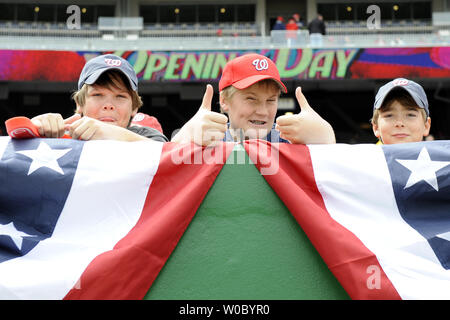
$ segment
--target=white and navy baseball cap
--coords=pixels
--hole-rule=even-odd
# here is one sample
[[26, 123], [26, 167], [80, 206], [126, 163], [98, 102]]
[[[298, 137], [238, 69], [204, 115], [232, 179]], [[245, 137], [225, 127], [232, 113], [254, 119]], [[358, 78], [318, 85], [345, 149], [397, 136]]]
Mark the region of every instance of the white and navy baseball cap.
[[402, 89], [407, 91], [416, 103], [418, 107], [424, 109], [428, 117], [429, 115], [429, 107], [427, 97], [425, 92], [421, 85], [411, 80], [403, 78], [397, 78], [380, 87], [377, 93], [375, 98], [374, 109], [378, 109], [382, 106], [387, 95], [393, 90], [400, 90]]
[[85, 65], [80, 75], [78, 83], [78, 89], [80, 90], [84, 84], [94, 84], [100, 76], [102, 74], [106, 71], [114, 69], [121, 71], [128, 79], [130, 83], [131, 88], [135, 91], [137, 90], [138, 80], [135, 72], [133, 68], [130, 63], [126, 60], [118, 56], [109, 54], [98, 56], [88, 61]]

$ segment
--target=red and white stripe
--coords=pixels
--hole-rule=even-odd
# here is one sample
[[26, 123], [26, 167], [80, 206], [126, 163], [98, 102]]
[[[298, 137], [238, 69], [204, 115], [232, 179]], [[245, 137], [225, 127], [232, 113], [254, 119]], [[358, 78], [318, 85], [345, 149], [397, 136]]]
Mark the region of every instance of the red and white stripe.
[[[189, 165], [180, 160], [179, 152], [184, 146], [172, 143], [163, 143], [151, 141], [129, 143], [113, 141], [89, 141], [84, 144], [70, 193], [51, 237], [42, 241], [25, 256], [0, 263], [0, 298], [8, 299], [142, 299], [148, 290], [187, 227], [224, 163], [232, 148], [218, 154], [222, 161]], [[183, 154], [188, 157], [204, 153], [204, 148], [192, 146]], [[0, 158], [10, 139], [4, 136], [0, 141]]]
[[388, 169], [382, 148], [375, 145], [305, 145], [273, 144], [267, 148], [272, 150], [265, 158], [261, 158], [261, 145], [271, 144], [261, 141], [253, 141], [246, 144], [250, 157], [259, 169], [277, 163], [278, 168], [277, 173], [263, 176], [289, 209], [333, 273], [352, 299], [450, 299], [450, 270], [443, 269], [426, 240], [403, 220], [398, 212]]

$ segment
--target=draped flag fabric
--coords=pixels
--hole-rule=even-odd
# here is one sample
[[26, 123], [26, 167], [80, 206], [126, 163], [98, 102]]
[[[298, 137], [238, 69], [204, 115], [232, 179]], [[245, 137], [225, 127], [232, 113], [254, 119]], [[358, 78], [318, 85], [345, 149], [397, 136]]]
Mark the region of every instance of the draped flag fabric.
[[232, 148], [214, 149], [216, 153], [209, 151], [208, 156], [214, 160], [198, 164], [190, 158], [203, 158], [204, 148], [191, 145], [186, 153], [180, 145], [150, 141], [137, 142], [95, 141], [86, 142], [67, 139], [38, 139], [12, 140], [8, 137], [0, 137], [0, 299], [142, 299], [184, 232], [223, 165]]
[[263, 141], [251, 141], [244, 144], [250, 157], [270, 185], [291, 212], [325, 262], [352, 299], [450, 299], [450, 141], [435, 141], [384, 146], [370, 145], [301, 145], [273, 144]]
[[[223, 143], [215, 148], [204, 148], [193, 145], [154, 142], [80, 141], [68, 139], [36, 139], [14, 140], [0, 136], [0, 299], [140, 299], [144, 297], [189, 224], [232, 150], [234, 143]], [[292, 214], [332, 272], [352, 299], [450, 299], [450, 141], [436, 141], [385, 146], [371, 145], [308, 145], [272, 144], [265, 141], [244, 141], [244, 147], [252, 161]]]

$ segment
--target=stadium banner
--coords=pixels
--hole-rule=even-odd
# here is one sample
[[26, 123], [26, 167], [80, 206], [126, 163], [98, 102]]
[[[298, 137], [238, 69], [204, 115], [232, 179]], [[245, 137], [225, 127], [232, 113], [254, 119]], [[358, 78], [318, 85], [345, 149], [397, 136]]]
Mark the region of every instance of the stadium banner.
[[[218, 82], [224, 66], [228, 61], [249, 51], [224, 50], [220, 51], [114, 51], [105, 52], [30, 50], [0, 50], [0, 81], [35, 81], [76, 82], [85, 63], [93, 57], [107, 53], [113, 53], [127, 59], [133, 66], [141, 82]], [[450, 78], [450, 47], [411, 47], [409, 48], [375, 48], [315, 49], [308, 48], [294, 49], [290, 48], [251, 50], [272, 59], [276, 64], [284, 81], [297, 80], [383, 79], [389, 79], [399, 77], [414, 78]]]

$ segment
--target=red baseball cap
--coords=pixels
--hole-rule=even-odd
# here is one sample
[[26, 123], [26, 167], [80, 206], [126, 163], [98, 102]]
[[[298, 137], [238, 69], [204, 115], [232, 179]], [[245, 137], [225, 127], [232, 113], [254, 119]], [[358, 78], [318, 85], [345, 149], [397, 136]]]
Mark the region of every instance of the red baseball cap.
[[274, 62], [270, 59], [262, 55], [253, 53], [240, 56], [228, 62], [224, 67], [221, 78], [219, 82], [219, 91], [221, 91], [225, 88], [231, 85], [238, 89], [244, 89], [259, 81], [266, 79], [271, 79], [277, 82], [284, 93], [288, 92], [286, 86], [281, 82], [279, 72]]

